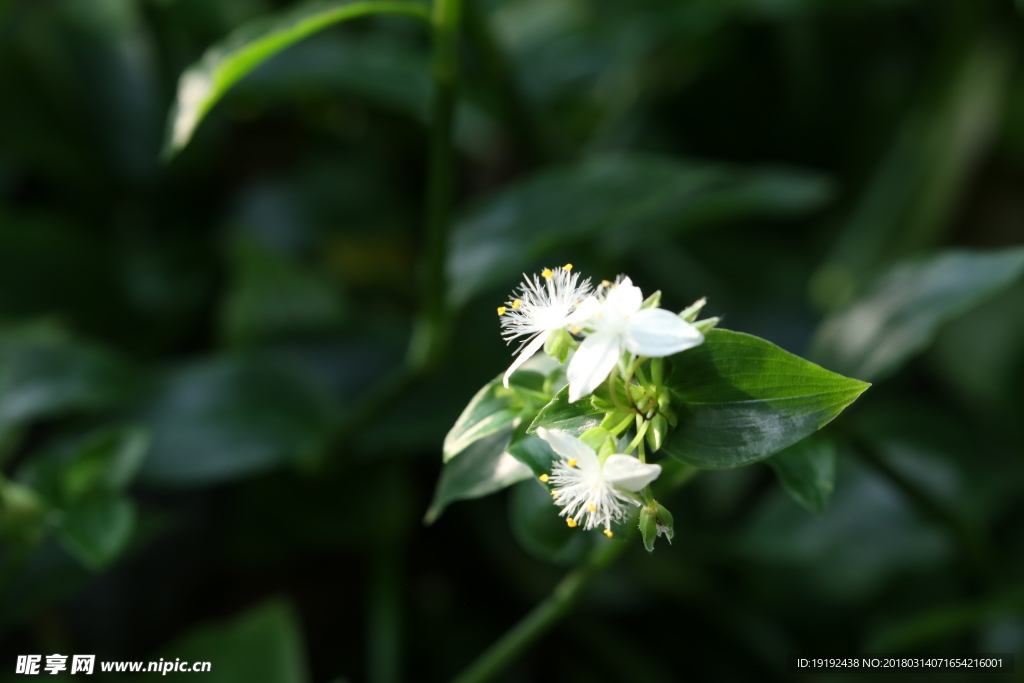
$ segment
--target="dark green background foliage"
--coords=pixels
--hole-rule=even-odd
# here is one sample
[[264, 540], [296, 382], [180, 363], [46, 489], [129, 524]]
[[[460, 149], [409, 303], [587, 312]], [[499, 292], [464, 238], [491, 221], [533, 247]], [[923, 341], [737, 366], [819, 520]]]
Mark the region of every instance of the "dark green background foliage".
[[[534, 605], [602, 537], [565, 529], [535, 482], [449, 507], [430, 527], [422, 525], [441, 468], [444, 436], [471, 397], [511, 362], [493, 313], [523, 272], [568, 262], [599, 280], [624, 272], [675, 311], [706, 295], [709, 316], [874, 387], [824, 430], [760, 464], [703, 473], [663, 502], [675, 513], [676, 538], [648, 555], [638, 541], [592, 585], [577, 610], [502, 676], [504, 681], [786, 680], [789, 652], [954, 653], [1024, 651], [1024, 250], [1024, 79], [1020, 16], [1009, 0], [469, 0], [458, 127], [458, 217], [449, 242], [453, 330], [439, 365], [406, 386], [392, 373], [403, 364], [417, 307], [430, 84], [426, 25], [404, 16], [367, 18], [326, 29], [268, 61], [226, 93], [175, 159], [159, 160], [178, 76], [231, 30], [288, 4], [277, 0], [2, 0], [0, 24], [0, 681], [12, 677], [17, 654], [96, 654], [99, 659], [210, 659], [209, 682], [443, 681], [449, 679]], [[712, 467], [719, 454], [757, 445], [734, 432], [703, 448]], [[721, 352], [710, 347], [673, 366], [681, 383]], [[693, 443], [668, 439], [666, 449], [696, 458]], [[511, 423], [476, 445], [510, 439]], [[543, 458], [529, 436], [521, 457]]]

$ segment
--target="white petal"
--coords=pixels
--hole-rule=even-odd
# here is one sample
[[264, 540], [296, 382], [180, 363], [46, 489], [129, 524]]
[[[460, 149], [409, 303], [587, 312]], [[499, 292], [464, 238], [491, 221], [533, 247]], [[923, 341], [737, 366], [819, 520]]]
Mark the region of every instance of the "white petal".
[[704, 340], [703, 335], [693, 326], [667, 310], [661, 309], [647, 309], [637, 313], [630, 318], [626, 335], [626, 347], [630, 352], [640, 356], [653, 357], [664, 357], [700, 345]]
[[550, 333], [550, 331], [542, 331], [534, 339], [521, 349], [513, 363], [506, 372], [503, 379], [503, 384], [505, 388], [509, 388], [509, 379], [510, 375], [534, 355], [537, 351], [541, 349]]
[[569, 401], [574, 402], [591, 393], [605, 380], [616, 365], [621, 353], [617, 335], [599, 332], [588, 335], [583, 341], [570, 362], [566, 372], [570, 387]]
[[537, 434], [548, 443], [557, 454], [568, 460], [576, 460], [579, 468], [584, 471], [596, 472], [600, 471], [600, 461], [592, 448], [579, 439], [564, 433], [548, 430], [544, 428], [537, 428]]
[[575, 310], [566, 317], [566, 326], [577, 325], [581, 326], [597, 314], [601, 312], [602, 305], [595, 296], [591, 295], [585, 299]]
[[633, 492], [638, 492], [657, 478], [661, 474], [661, 465], [643, 463], [636, 457], [620, 454], [609, 455], [603, 466], [603, 475], [605, 480], [617, 488]]
[[605, 299], [605, 304], [613, 308], [624, 316], [629, 316], [639, 311], [643, 301], [643, 296], [641, 290], [632, 284], [630, 278], [625, 277], [622, 281], [610, 288]]

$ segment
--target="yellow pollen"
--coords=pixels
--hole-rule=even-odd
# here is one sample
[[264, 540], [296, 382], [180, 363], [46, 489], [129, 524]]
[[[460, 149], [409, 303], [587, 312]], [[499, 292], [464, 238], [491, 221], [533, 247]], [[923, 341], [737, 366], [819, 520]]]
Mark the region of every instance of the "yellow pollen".
[[588, 506], [589, 511], [594, 512], [596, 511], [596, 506], [592, 504]]
[[546, 473], [539, 476], [539, 480], [544, 483], [548, 483], [549, 477]]
[[551, 493], [553, 497], [557, 497], [558, 495], [558, 491], [556, 490], [552, 490]]
[[578, 525], [577, 524], [576, 520], [572, 518], [568, 518], [567, 521], [567, 526], [570, 528], [574, 528]]
[[507, 309], [503, 306], [499, 306], [498, 308], [497, 306], [497, 314], [500, 316], [504, 315]]
[[576, 466], [576, 465], [578, 461], [577, 459], [570, 459], [568, 462], [568, 466], [572, 467]]
[[607, 280], [603, 280], [600, 285], [606, 287], [611, 285], [611, 282]]
[[569, 263], [565, 265], [564, 264], [563, 269], [565, 271], [571, 271], [573, 267], [573, 264]]
[[578, 326], [574, 326], [570, 331], [574, 334], [579, 334], [581, 330], [582, 329]]
[[551, 269], [547, 268], [541, 272], [541, 276], [545, 278], [550, 278], [553, 276], [553, 272]]
[[512, 306], [513, 309], [517, 309], [519, 308], [521, 304], [521, 300], [517, 299], [513, 301]]
[[614, 534], [611, 530], [607, 529], [602, 532], [609, 538], [612, 538]]

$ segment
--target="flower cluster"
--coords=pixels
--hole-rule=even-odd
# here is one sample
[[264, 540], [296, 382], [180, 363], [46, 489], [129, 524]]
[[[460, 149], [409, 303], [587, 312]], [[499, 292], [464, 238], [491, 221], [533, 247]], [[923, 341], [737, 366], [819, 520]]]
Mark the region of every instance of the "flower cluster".
[[[560, 268], [543, 270], [538, 276], [526, 277], [507, 303], [497, 308], [506, 342], [519, 341], [516, 358], [503, 377], [507, 388], [510, 376], [542, 348], [562, 363], [567, 359], [568, 398], [571, 403], [586, 397], [620, 373], [628, 390], [635, 370], [647, 359], [659, 359], [696, 347], [705, 341], [702, 332], [691, 322], [703, 305], [703, 299], [679, 315], [658, 307], [660, 293], [645, 300], [640, 289], [625, 275], [592, 288], [589, 279], [583, 280], [570, 263]], [[645, 409], [633, 411], [637, 414], [638, 435], [624, 453], [618, 452], [617, 434], [629, 424], [630, 417], [615, 431], [597, 429], [600, 449], [583, 439], [539, 427], [536, 433], [550, 445], [556, 456], [551, 472], [539, 478], [551, 487], [553, 499], [569, 527], [602, 528], [606, 536], [613, 536], [612, 527], [626, 520], [631, 506], [657, 506], [646, 487], [662, 473], [660, 465], [646, 463], [642, 443], [650, 422], [665, 418]], [[639, 444], [640, 458], [629, 454]]]
[[507, 388], [509, 376], [542, 347], [555, 332], [566, 331], [582, 339], [567, 369], [570, 402], [574, 402], [592, 393], [623, 360], [624, 354], [653, 358], [665, 357], [699, 345], [705, 339], [697, 328], [677, 315], [655, 306], [646, 306], [640, 289], [632, 284], [630, 278], [621, 275], [614, 283], [605, 281], [593, 292], [588, 279], [580, 282], [578, 273], [571, 273], [572, 264], [560, 268], [543, 270], [540, 276], [527, 277], [507, 305], [498, 307], [503, 335], [507, 341], [523, 338], [515, 360], [506, 373], [504, 380]]

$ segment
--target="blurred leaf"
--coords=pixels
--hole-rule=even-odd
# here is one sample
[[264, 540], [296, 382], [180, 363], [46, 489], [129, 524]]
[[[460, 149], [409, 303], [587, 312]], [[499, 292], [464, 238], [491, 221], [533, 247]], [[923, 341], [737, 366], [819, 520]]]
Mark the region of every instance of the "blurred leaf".
[[221, 321], [222, 335], [229, 345], [243, 346], [298, 336], [336, 331], [343, 320], [342, 303], [337, 287], [317, 274], [288, 259], [285, 255], [265, 247], [254, 241], [239, 239], [232, 246], [230, 260], [232, 281], [224, 302]]
[[250, 683], [255, 680], [270, 683], [305, 683], [308, 679], [302, 636], [297, 618], [288, 604], [282, 600], [271, 600], [229, 621], [200, 626], [160, 651], [164, 661], [182, 660], [192, 662], [211, 662], [211, 669], [201, 675], [210, 683]]
[[153, 438], [151, 451], [140, 472], [141, 479], [148, 483], [171, 485], [203, 485], [238, 478], [293, 462], [324, 447], [332, 409], [329, 399], [321, 391], [284, 365], [258, 358], [222, 357], [206, 360], [186, 366], [172, 373], [143, 411], [142, 420], [150, 428]]
[[126, 363], [101, 347], [71, 339], [53, 326], [37, 325], [26, 327], [0, 329], [0, 427], [45, 417], [51, 417], [71, 412], [94, 410], [110, 407], [134, 388], [135, 378]]
[[67, 463], [64, 478], [64, 490], [68, 500], [73, 500], [95, 491], [117, 492], [125, 489], [135, 476], [145, 457], [150, 441], [146, 431], [137, 427], [122, 427], [104, 431], [90, 437], [77, 447], [72, 459]]
[[925, 648], [943, 640], [972, 633], [980, 627], [1007, 616], [1024, 616], [1024, 589], [1016, 588], [981, 600], [930, 608], [923, 612], [891, 621], [873, 634], [865, 645], [865, 651], [884, 653], [906, 652]]
[[858, 397], [869, 385], [825, 370], [757, 337], [717, 328], [707, 333], [705, 344], [670, 357], [671, 370], [665, 380], [673, 396], [672, 406], [678, 417], [678, 424], [668, 435], [663, 450], [685, 463], [704, 469], [725, 469], [742, 466], [766, 458], [799, 441], [827, 424]]
[[766, 215], [792, 215], [822, 206], [831, 193], [821, 176], [775, 169], [750, 170], [705, 162], [682, 162], [650, 155], [622, 155], [590, 159], [577, 164], [544, 170], [476, 205], [454, 228], [451, 240], [450, 277], [453, 301], [460, 306], [487, 285], [515, 278], [528, 263], [551, 249], [601, 236], [613, 253], [641, 246], [634, 237], [639, 230], [645, 232], [645, 243], [656, 235]]
[[830, 316], [822, 323], [812, 345], [812, 356], [821, 363], [840, 372], [867, 380], [876, 380], [894, 372], [909, 358], [929, 345], [939, 326], [1010, 285], [1024, 274], [1024, 247], [989, 251], [950, 250], [936, 256], [899, 264], [883, 274], [869, 286], [865, 293], [845, 309]]
[[135, 524], [135, 510], [131, 501], [122, 496], [106, 493], [98, 493], [73, 503], [63, 510], [62, 519], [57, 531], [57, 536], [72, 554], [91, 570], [102, 569], [118, 556], [127, 544]]
[[819, 515], [825, 511], [834, 487], [835, 471], [835, 447], [831, 440], [818, 435], [812, 435], [781, 451], [766, 461], [774, 470], [784, 488], [800, 505]]
[[413, 2], [378, 0], [336, 0], [303, 5], [276, 16], [259, 19], [236, 30], [221, 43], [209, 49], [199, 61], [180, 77], [176, 102], [170, 117], [165, 153], [169, 158], [187, 145], [196, 127], [230, 87], [260, 64], [301, 39], [340, 22], [376, 13], [399, 14], [430, 20], [426, 6]]
[[846, 303], [855, 286], [872, 268], [936, 244], [947, 230], [973, 176], [973, 170], [987, 150], [1002, 110], [1002, 101], [1009, 81], [1012, 53], [1001, 41], [987, 34], [971, 42], [964, 41], [953, 58], [935, 60], [942, 72], [924, 82], [937, 84], [905, 118], [895, 138], [832, 251], [832, 256], [813, 279], [813, 295], [821, 305], [831, 308]]
[[951, 558], [952, 548], [944, 532], [919, 517], [912, 504], [889, 482], [863, 466], [855, 458], [838, 458], [838, 485], [826, 512], [822, 516], [810, 515], [792, 503], [787, 494], [776, 488], [750, 514], [750, 520], [739, 540], [740, 557], [735, 558], [736, 566], [745, 566], [752, 574], [777, 586], [779, 598], [790, 600], [797, 596], [811, 606], [818, 603], [861, 605], [893, 582], [907, 576], [918, 578], [926, 576]]
[[498, 491], [532, 476], [532, 471], [506, 451], [511, 435], [511, 429], [506, 429], [475, 441], [464, 451], [444, 465], [438, 481], [433, 500], [425, 518], [427, 524], [433, 523], [451, 502], [482, 497]]
[[467, 406], [445, 438], [443, 454], [445, 462], [456, 456], [477, 440], [501, 430], [511, 425], [521, 413], [525, 403], [519, 395], [516, 388], [541, 387], [545, 379], [540, 373], [521, 370], [510, 377], [510, 388], [504, 388], [502, 374], [486, 385], [472, 398]]
[[536, 482], [524, 481], [512, 489], [509, 504], [509, 513], [512, 531], [520, 545], [531, 555], [542, 561], [566, 565], [575, 564], [586, 556], [594, 541], [594, 535], [569, 528], [558, 514], [559, 510], [553, 503], [548, 488]]

